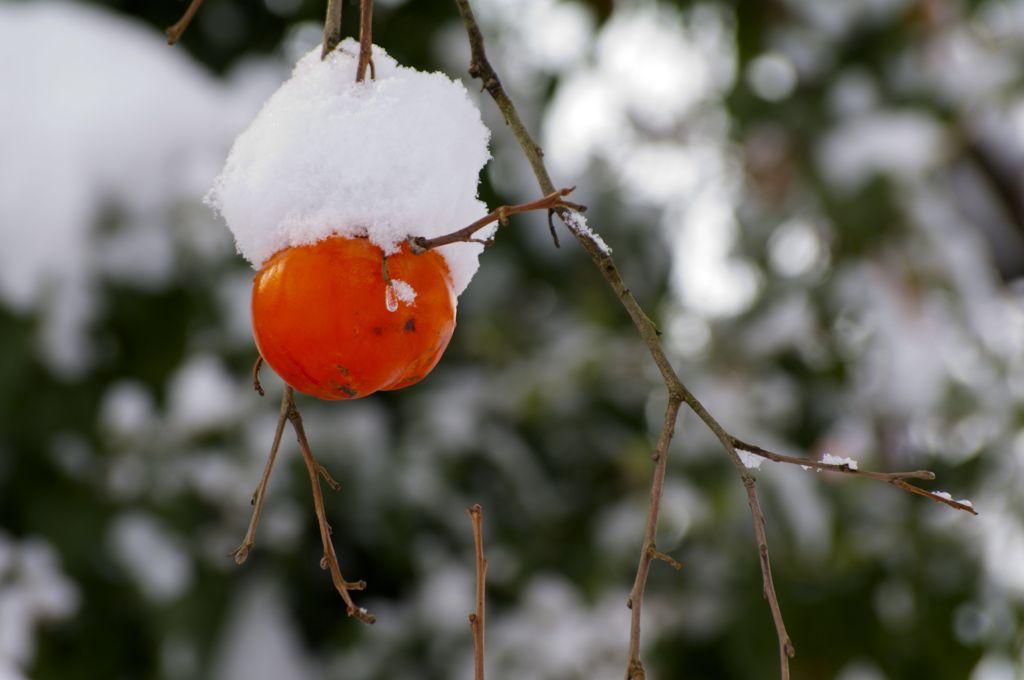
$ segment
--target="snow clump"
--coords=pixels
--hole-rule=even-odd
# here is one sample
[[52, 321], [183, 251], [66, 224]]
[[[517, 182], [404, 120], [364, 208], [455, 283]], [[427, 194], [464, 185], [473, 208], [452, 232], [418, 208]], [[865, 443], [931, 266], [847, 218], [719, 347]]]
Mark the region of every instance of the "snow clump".
[[[358, 43], [348, 38], [322, 62], [318, 46], [298, 62], [289, 80], [268, 100], [250, 127], [239, 136], [206, 201], [223, 216], [235, 237], [239, 252], [257, 269], [276, 252], [288, 247], [312, 244], [334, 234], [349, 237], [365, 236], [386, 252], [394, 252], [408, 236], [435, 237], [455, 231], [486, 215], [486, 206], [476, 197], [480, 171], [489, 158], [489, 133], [463, 85], [440, 73], [426, 73], [400, 66], [379, 47], [372, 48], [376, 79], [355, 83]], [[461, 294], [477, 269], [481, 244], [459, 243], [438, 248], [448, 264], [456, 294]], [[493, 234], [493, 226], [476, 234], [481, 240]]]
[[851, 470], [858, 470], [858, 461], [850, 457], [836, 456], [829, 453], [824, 453], [820, 462], [824, 464], [831, 465], [847, 466]]

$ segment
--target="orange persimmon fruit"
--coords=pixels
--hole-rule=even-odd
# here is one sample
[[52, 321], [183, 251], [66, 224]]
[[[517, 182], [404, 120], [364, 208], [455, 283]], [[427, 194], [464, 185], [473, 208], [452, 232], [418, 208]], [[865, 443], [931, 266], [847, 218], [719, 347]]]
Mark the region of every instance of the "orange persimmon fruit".
[[306, 394], [329, 400], [362, 398], [379, 390], [397, 389], [417, 383], [436, 366], [455, 328], [455, 298], [448, 268], [443, 256], [434, 251], [414, 255], [404, 242], [397, 252], [387, 255], [367, 239], [332, 236], [311, 245], [289, 247], [274, 254], [255, 275], [252, 298], [252, 325], [257, 348], [266, 362], [289, 385]]

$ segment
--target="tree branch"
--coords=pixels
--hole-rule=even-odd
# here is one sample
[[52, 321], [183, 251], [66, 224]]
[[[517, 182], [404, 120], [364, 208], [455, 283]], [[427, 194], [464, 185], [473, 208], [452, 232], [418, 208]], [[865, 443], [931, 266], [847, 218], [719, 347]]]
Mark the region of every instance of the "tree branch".
[[501, 206], [486, 216], [463, 228], [449, 234], [433, 238], [417, 237], [410, 236], [407, 240], [410, 246], [411, 251], [417, 254], [421, 254], [431, 249], [457, 242], [476, 242], [489, 245], [489, 241], [480, 241], [473, 238], [474, 234], [481, 229], [496, 221], [504, 225], [510, 215], [537, 210], [547, 210], [552, 211], [560, 208], [567, 207], [577, 210], [584, 210], [585, 207], [562, 200], [564, 196], [570, 194], [576, 187], [571, 187], [552, 192], [546, 196], [533, 202], [510, 206]]
[[641, 623], [642, 604], [651, 563], [656, 558], [671, 560], [668, 556], [658, 552], [656, 548], [656, 535], [667, 465], [668, 452], [682, 400], [670, 397], [666, 410], [661, 433], [652, 457], [655, 463], [650, 496], [650, 500], [641, 552], [635, 580], [626, 605], [631, 609], [631, 622], [626, 680], [646, 677], [640, 657]]
[[343, 0], [328, 0], [323, 35], [323, 43], [321, 57], [322, 60], [335, 49], [341, 40], [341, 32], [342, 8]]
[[[261, 514], [265, 493], [281, 442], [290, 404], [289, 392], [286, 390], [282, 397], [278, 420], [272, 445], [263, 473], [250, 501], [253, 509], [249, 525], [242, 543], [232, 554], [236, 563], [240, 565], [245, 562], [254, 543], [255, 535]], [[254, 380], [258, 386], [258, 370], [263, 358], [261, 356], [254, 368]], [[262, 388], [258, 389], [262, 395]]]
[[333, 583], [346, 605], [348, 615], [368, 624], [373, 624], [376, 619], [363, 608], [356, 606], [348, 591], [363, 590], [366, 585], [364, 581], [348, 582], [343, 578], [331, 538], [331, 529], [326, 519], [320, 480], [325, 471], [313, 456], [305, 433], [301, 416], [294, 402], [293, 388], [285, 386], [285, 400], [287, 404], [287, 417], [295, 432], [309, 476], [324, 554], [321, 565], [330, 571]]
[[880, 472], [861, 470], [846, 463], [828, 463], [812, 460], [802, 457], [779, 454], [732, 437], [733, 446], [771, 461], [788, 464], [799, 465], [803, 468], [818, 471], [834, 472], [886, 482], [909, 492], [975, 515], [979, 514], [967, 500], [955, 500], [941, 492], [932, 492], [910, 484], [903, 480], [910, 479], [935, 480], [934, 472], [927, 470], [921, 470], [897, 472]]
[[477, 503], [466, 509], [472, 522], [475, 552], [476, 590], [475, 589], [476, 608], [474, 613], [470, 613], [468, 617], [474, 641], [474, 680], [484, 680], [485, 636], [485, 583], [487, 567], [487, 562], [483, 550], [483, 531], [482, 527], [483, 517], [482, 507]]
[[369, 67], [371, 79], [375, 79], [375, 68], [372, 59], [372, 24], [373, 0], [360, 0], [360, 35], [359, 39], [360, 45], [356, 77], [356, 82], [363, 82], [368, 67]]
[[812, 468], [816, 470], [842, 473], [891, 483], [895, 480], [911, 478], [926, 480], [935, 480], [935, 474], [927, 470], [920, 470], [900, 472], [877, 472], [866, 470], [862, 470], [844, 463], [829, 463], [811, 460], [805, 457], [792, 456], [775, 453], [758, 446], [747, 443], [735, 437], [731, 437], [732, 443], [735, 448], [751, 453], [771, 461], [796, 465], [806, 468]]
[[185, 12], [178, 22], [169, 27], [165, 31], [168, 45], [174, 45], [181, 37], [189, 25], [204, 0], [191, 0], [191, 1]]
[[[623, 282], [609, 249], [598, 235], [591, 231], [580, 214], [565, 206], [554, 210], [602, 274], [635, 326], [663, 378], [671, 409], [673, 404], [685, 403], [716, 436], [745, 487], [756, 537], [765, 595], [768, 600], [779, 644], [780, 670], [783, 680], [789, 680], [789, 658], [795, 655], [795, 649], [787, 633], [774, 587], [768, 550], [765, 522], [756, 491], [756, 481], [737, 454], [738, 441], [721, 426], [679, 378], [661, 347], [658, 330]], [[480, 80], [495, 102], [532, 168], [539, 187], [546, 195], [556, 191], [543, 160], [543, 151], [531, 136], [487, 56], [483, 37], [468, 0], [455, 0], [467, 32], [471, 53], [469, 74]], [[658, 552], [653, 548], [652, 517], [657, 518], [660, 495], [659, 466], [666, 456], [661, 456], [656, 462], [644, 547], [630, 604], [633, 608], [635, 634], [631, 631], [630, 656], [626, 676], [628, 680], [640, 680], [646, 676], [639, 658], [639, 639], [638, 616], [650, 560]], [[917, 473], [892, 473], [886, 481], [921, 495], [964, 509], [968, 507], [963, 502], [948, 500], [903, 482], [904, 477], [929, 478], [926, 470]], [[676, 418], [667, 413], [658, 444], [671, 438]], [[759, 449], [752, 452], [763, 456], [767, 451]]]
[[[773, 606], [773, 617], [778, 610], [770, 569], [762, 514], [753, 488], [754, 478], [747, 472], [733, 446], [731, 438], [681, 381], [664, 352], [659, 339], [660, 333], [623, 281], [609, 250], [602, 240], [590, 230], [579, 214], [563, 207], [555, 211], [592, 260], [612, 289], [634, 324], [664, 380], [670, 404], [683, 401], [716, 433], [748, 491], [758, 543], [766, 595]], [[470, 75], [480, 79], [500, 110], [530, 164], [540, 188], [548, 195], [555, 191], [543, 159], [543, 151], [530, 135], [513, 103], [504, 90], [497, 74], [487, 58], [483, 37], [467, 0], [455, 0], [467, 32], [471, 51]], [[788, 659], [794, 649], [779, 616], [775, 620], [781, 649], [786, 651], [781, 665], [784, 680], [788, 678]], [[635, 648], [631, 637], [631, 652], [626, 674], [627, 679], [638, 680], [646, 676], [638, 658], [639, 634], [637, 629]], [[649, 559], [645, 543], [638, 572], [639, 589], [634, 583], [634, 592], [643, 593], [648, 568], [642, 562]], [[659, 441], [671, 438], [671, 427], [663, 426]], [[639, 597], [631, 597], [630, 602], [635, 611], [643, 605]], [[652, 483], [652, 505], [655, 501], [657, 480]], [[658, 513], [659, 507], [651, 507], [649, 515]]]

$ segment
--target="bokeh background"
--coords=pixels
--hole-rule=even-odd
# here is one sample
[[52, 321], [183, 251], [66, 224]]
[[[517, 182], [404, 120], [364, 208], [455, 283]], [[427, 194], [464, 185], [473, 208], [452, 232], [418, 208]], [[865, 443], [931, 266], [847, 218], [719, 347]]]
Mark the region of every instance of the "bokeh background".
[[[181, 45], [168, 49], [160, 32], [184, 11], [184, 2], [124, 0], [101, 3], [0, 1], [0, 679], [423, 679], [471, 678], [472, 539], [465, 506], [483, 504], [489, 571], [488, 667], [492, 678], [587, 680], [623, 676], [629, 612], [624, 605], [638, 556], [663, 389], [641, 343], [599, 275], [565, 232], [556, 250], [542, 215], [517, 217], [482, 258], [481, 271], [461, 299], [455, 340], [431, 378], [413, 388], [348, 403], [300, 401], [315, 452], [344, 486], [326, 501], [343, 570], [370, 583], [358, 600], [380, 618], [373, 628], [349, 620], [324, 571], [305, 472], [289, 434], [272, 484], [255, 551], [241, 569], [228, 556], [245, 533], [250, 497], [271, 442], [281, 385], [266, 371], [266, 399], [248, 386], [255, 353], [248, 327], [249, 270], [224, 227], [201, 202], [234, 137], [321, 34], [320, 0], [207, 0]], [[544, 146], [557, 185], [576, 185], [594, 226], [611, 245], [628, 284], [659, 324], [680, 375], [734, 435], [783, 452], [851, 456], [870, 469], [934, 469], [937, 488], [975, 502], [977, 518], [875, 482], [765, 465], [758, 471], [781, 606], [797, 649], [793, 678], [1003, 680], [1024, 678], [1024, 201], [1024, 0], [796, 0], [673, 2], [587, 0], [475, 0], [493, 62]], [[777, 654], [742, 487], [721, 451], [690, 414], [673, 444], [658, 546], [684, 564], [681, 573], [655, 563], [644, 612], [645, 657], [651, 677], [721, 680], [777, 677]], [[375, 40], [402, 63], [467, 79], [468, 48], [453, 3], [377, 0]], [[480, 192], [490, 205], [532, 200], [539, 192], [490, 101], [480, 99], [494, 142]], [[343, 31], [355, 33], [357, 7], [348, 2]]]

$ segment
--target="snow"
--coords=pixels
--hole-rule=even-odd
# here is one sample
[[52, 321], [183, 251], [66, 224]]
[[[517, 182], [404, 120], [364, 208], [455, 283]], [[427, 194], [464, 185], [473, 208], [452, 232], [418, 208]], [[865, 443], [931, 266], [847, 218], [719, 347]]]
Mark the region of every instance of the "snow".
[[179, 597], [191, 587], [194, 579], [193, 564], [181, 540], [155, 518], [147, 514], [131, 513], [123, 515], [115, 520], [110, 531], [109, 540], [113, 555], [147, 598], [156, 603], [166, 603]]
[[798, 83], [798, 74], [792, 62], [786, 56], [776, 53], [766, 53], [755, 58], [750, 64], [746, 75], [750, 86], [759, 97], [768, 101], [780, 101], [791, 95]]
[[225, 680], [255, 680], [275, 678], [289, 678], [300, 680], [316, 677], [309, 655], [297, 632], [299, 628], [291, 615], [285, 595], [274, 581], [259, 579], [248, 584], [235, 595], [220, 635], [220, 641], [212, 663], [211, 676]]
[[937, 491], [932, 494], [942, 499], [962, 505], [968, 508], [973, 508], [973, 503], [967, 499], [955, 499], [950, 493], [943, 491]]
[[387, 288], [394, 291], [394, 295], [399, 301], [408, 304], [414, 304], [416, 301], [416, 291], [409, 283], [400, 279], [391, 279], [391, 285]]
[[578, 212], [570, 210], [566, 215], [565, 221], [572, 231], [582, 234], [591, 240], [605, 256], [610, 255], [613, 251], [600, 236], [590, 228], [586, 218]]
[[741, 450], [737, 450], [736, 452], [744, 466], [749, 469], [759, 469], [765, 460], [763, 457]]
[[[288, 247], [314, 243], [333, 234], [349, 237], [364, 236], [390, 254], [409, 236], [436, 237], [456, 230], [487, 214], [486, 207], [476, 196], [480, 170], [489, 158], [489, 133], [463, 85], [440, 73], [425, 73], [400, 66], [380, 48], [374, 47], [375, 80], [355, 83], [358, 44], [349, 38], [323, 62], [319, 46], [300, 59], [290, 78], [266, 103], [250, 127], [239, 136], [206, 201], [223, 216], [234, 235], [239, 252], [257, 269], [274, 253]], [[477, 269], [481, 244], [457, 243], [437, 249], [447, 260], [456, 294], [463, 291]], [[493, 234], [494, 226], [477, 233], [480, 239]]]
[[858, 470], [858, 462], [850, 457], [836, 456], [828, 453], [824, 453], [820, 461], [821, 463], [829, 465], [847, 466], [852, 470]]
[[819, 162], [831, 180], [843, 189], [854, 189], [877, 173], [885, 174], [896, 179], [909, 180], [921, 175], [943, 158], [947, 143], [943, 129], [937, 120], [924, 113], [907, 110], [877, 112], [860, 116], [842, 123], [825, 138], [818, 151]]
[[[50, 368], [70, 377], [87, 369], [96, 355], [85, 332], [98, 311], [97, 282], [101, 275], [151, 289], [165, 284], [175, 266], [170, 242], [181, 224], [168, 222], [169, 210], [201, 194], [215, 175], [219, 159], [243, 116], [251, 116], [260, 85], [248, 77], [244, 92], [220, 85], [181, 50], [169, 50], [162, 35], [93, 5], [39, 0], [31, 3], [0, 3], [0, 150], [0, 302], [19, 313], [40, 313], [40, 351]], [[204, 227], [196, 235], [213, 231]]]
[[170, 380], [167, 396], [169, 419], [178, 430], [185, 433], [193, 433], [220, 428], [234, 420], [239, 412], [238, 394], [242, 381], [228, 371], [223, 362], [215, 355], [197, 354], [190, 357], [176, 371]]
[[18, 680], [25, 677], [21, 672], [34, 658], [34, 634], [36, 627], [48, 621], [66, 619], [74, 613], [79, 604], [79, 591], [63, 574], [56, 554], [51, 545], [41, 538], [30, 538], [18, 541], [0, 530], [0, 680]]

